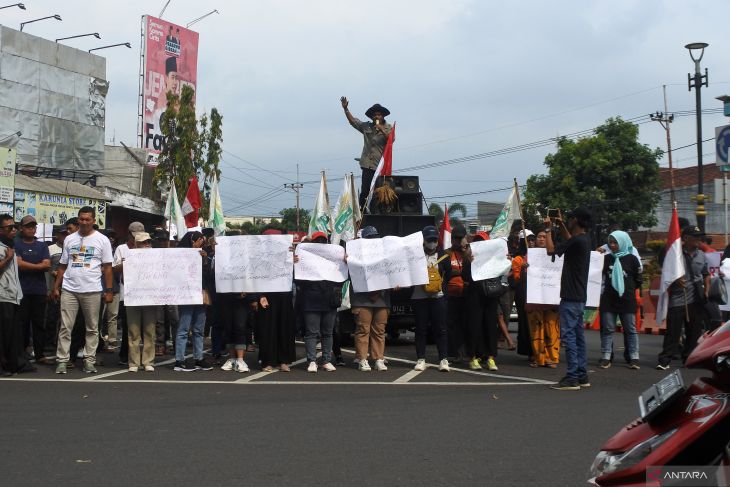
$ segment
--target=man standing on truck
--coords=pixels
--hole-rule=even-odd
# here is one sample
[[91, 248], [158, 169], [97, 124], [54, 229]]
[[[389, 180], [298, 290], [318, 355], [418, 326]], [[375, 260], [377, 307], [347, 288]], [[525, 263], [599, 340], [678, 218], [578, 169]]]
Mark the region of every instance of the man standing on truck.
[[349, 100], [343, 96], [341, 102], [346, 117], [351, 126], [363, 134], [364, 142], [362, 153], [359, 160], [362, 171], [361, 188], [359, 199], [359, 206], [363, 207], [369, 193], [373, 177], [386, 145], [392, 126], [385, 121], [385, 117], [391, 113], [388, 109], [376, 103], [364, 113], [372, 122], [363, 122], [353, 116], [348, 110]]

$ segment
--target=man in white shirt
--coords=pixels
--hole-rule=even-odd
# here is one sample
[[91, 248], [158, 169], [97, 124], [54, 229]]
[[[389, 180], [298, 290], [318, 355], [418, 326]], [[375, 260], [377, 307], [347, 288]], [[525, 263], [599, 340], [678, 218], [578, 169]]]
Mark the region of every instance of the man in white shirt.
[[[111, 244], [108, 238], [93, 228], [95, 221], [95, 209], [87, 206], [80, 209], [78, 213], [79, 231], [66, 237], [51, 298], [57, 301], [60, 297], [61, 323], [58, 339], [56, 373], [65, 375], [71, 343], [71, 334], [75, 320], [79, 310], [83, 313], [86, 331], [83, 372], [95, 374], [96, 351], [99, 340], [99, 322], [102, 293], [105, 302], [109, 303], [113, 300], [112, 277], [112, 253]], [[101, 283], [102, 272], [104, 276], [104, 290]]]

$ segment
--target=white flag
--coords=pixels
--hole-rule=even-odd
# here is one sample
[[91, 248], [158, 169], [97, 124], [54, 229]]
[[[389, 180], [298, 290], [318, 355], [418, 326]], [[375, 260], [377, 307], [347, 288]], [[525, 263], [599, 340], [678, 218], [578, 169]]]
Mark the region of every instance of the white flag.
[[174, 182], [172, 182], [164, 213], [165, 218], [169, 221], [170, 225], [169, 231], [171, 237], [176, 234], [178, 241], [182, 239], [187, 227], [185, 221], [178, 199]]
[[513, 188], [489, 235], [490, 239], [503, 238], [507, 238], [508, 237], [514, 221], [521, 218], [521, 214], [519, 204], [519, 197], [516, 182]]
[[220, 196], [217, 177], [214, 174], [210, 192], [210, 203], [209, 212], [208, 227], [213, 228], [216, 236], [224, 235], [226, 227], [222, 207], [222, 202]]
[[353, 191], [352, 174], [345, 175], [343, 191], [338, 200], [335, 210], [331, 243], [337, 245], [341, 240], [348, 241], [354, 239], [356, 230], [355, 213], [355, 209], [359, 210]]
[[311, 236], [314, 232], [321, 231], [329, 236], [332, 232], [332, 221], [326, 182], [326, 177], [323, 170], [321, 173], [321, 182], [320, 187], [313, 211], [312, 212], [309, 224], [308, 233]]

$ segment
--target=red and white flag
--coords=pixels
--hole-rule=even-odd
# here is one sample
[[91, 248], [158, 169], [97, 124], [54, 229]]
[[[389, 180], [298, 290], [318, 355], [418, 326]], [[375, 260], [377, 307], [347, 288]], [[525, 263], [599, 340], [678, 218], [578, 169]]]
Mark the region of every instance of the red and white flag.
[[660, 282], [659, 296], [656, 313], [656, 320], [657, 324], [661, 324], [666, 317], [668, 308], [669, 294], [669, 288], [676, 280], [685, 276], [685, 262], [682, 248], [681, 233], [679, 225], [677, 210], [673, 208], [672, 217], [669, 228], [666, 247], [666, 251], [662, 267]]
[[396, 124], [394, 123], [390, 132], [384, 149], [383, 154], [375, 171], [367, 198], [365, 204], [364, 209], [369, 208], [376, 182], [379, 176], [388, 176], [392, 175], [392, 150], [395, 134]]
[[439, 234], [440, 244], [443, 249], [447, 249], [449, 247], [451, 239], [451, 228], [448, 210], [448, 206], [445, 204], [443, 221], [439, 230]]
[[198, 185], [197, 178], [193, 177], [190, 181], [188, 190], [184, 201], [181, 208], [187, 227], [190, 228], [197, 227], [198, 223], [199, 215], [198, 211], [201, 207], [200, 192]]

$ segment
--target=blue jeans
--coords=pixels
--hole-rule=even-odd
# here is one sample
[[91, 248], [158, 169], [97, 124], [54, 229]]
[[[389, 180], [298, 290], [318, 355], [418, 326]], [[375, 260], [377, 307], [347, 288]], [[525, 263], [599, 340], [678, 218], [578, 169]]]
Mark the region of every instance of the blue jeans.
[[193, 336], [193, 356], [194, 360], [203, 360], [203, 340], [206, 317], [205, 305], [181, 305], [178, 307], [179, 313], [179, 322], [176, 339], [176, 349], [175, 353], [177, 361], [184, 361], [188, 334], [191, 328]]
[[560, 303], [559, 310], [561, 334], [561, 340], [564, 344], [567, 367], [566, 377], [572, 379], [579, 380], [587, 377], [587, 361], [586, 344], [584, 334], [584, 319], [583, 314], [585, 306], [585, 302], [572, 301], [563, 299]]
[[318, 338], [321, 339], [323, 363], [330, 363], [332, 357], [333, 333], [337, 311], [332, 310], [324, 312], [304, 312], [305, 334], [304, 338], [307, 357], [308, 362], [316, 361], [316, 345]]
[[600, 320], [601, 326], [601, 353], [603, 359], [610, 360], [613, 352], [613, 335], [616, 325], [616, 317], [620, 318], [623, 328], [625, 351], [625, 356], [630, 360], [639, 360], [639, 339], [636, 329], [634, 313], [622, 313], [602, 312]]

